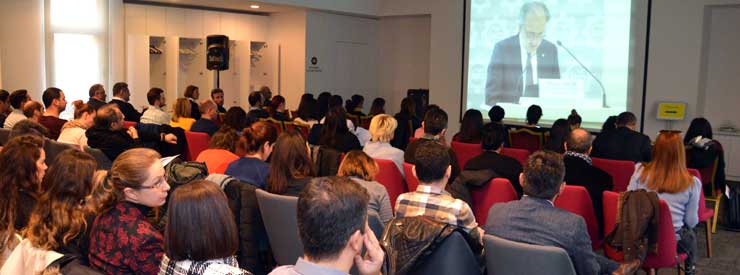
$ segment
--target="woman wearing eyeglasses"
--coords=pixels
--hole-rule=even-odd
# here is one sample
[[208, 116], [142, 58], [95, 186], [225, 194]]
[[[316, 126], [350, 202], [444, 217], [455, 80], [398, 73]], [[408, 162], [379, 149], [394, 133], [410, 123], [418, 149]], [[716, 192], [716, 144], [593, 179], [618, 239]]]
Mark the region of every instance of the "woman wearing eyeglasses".
[[163, 237], [146, 218], [148, 212], [153, 208], [161, 206], [165, 203], [170, 187], [165, 180], [163, 167], [158, 153], [150, 149], [139, 148], [126, 151], [119, 156], [113, 163], [110, 171], [105, 179], [113, 188], [113, 192], [116, 199], [103, 205], [91, 229], [89, 258], [90, 266], [107, 274], [157, 274], [163, 253]]

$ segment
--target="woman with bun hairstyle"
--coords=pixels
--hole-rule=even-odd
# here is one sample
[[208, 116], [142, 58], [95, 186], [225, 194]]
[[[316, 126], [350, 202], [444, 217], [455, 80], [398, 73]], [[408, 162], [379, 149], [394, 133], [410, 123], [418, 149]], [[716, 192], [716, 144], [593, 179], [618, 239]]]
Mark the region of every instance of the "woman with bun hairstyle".
[[82, 100], [78, 100], [71, 103], [75, 106], [74, 115], [74, 119], [66, 123], [62, 126], [61, 132], [57, 141], [63, 143], [72, 144], [82, 146], [87, 146], [87, 138], [85, 134], [88, 128], [92, 127], [94, 124], [94, 119], [96, 116], [96, 110], [89, 105], [84, 103]]
[[267, 183], [267, 177], [270, 170], [270, 165], [266, 161], [272, 152], [274, 144], [278, 137], [276, 128], [268, 123], [259, 121], [254, 123], [243, 131], [242, 135], [237, 143], [237, 151], [245, 153], [242, 157], [230, 163], [226, 169], [225, 174], [235, 177], [242, 182], [252, 184], [259, 188], [264, 189]]

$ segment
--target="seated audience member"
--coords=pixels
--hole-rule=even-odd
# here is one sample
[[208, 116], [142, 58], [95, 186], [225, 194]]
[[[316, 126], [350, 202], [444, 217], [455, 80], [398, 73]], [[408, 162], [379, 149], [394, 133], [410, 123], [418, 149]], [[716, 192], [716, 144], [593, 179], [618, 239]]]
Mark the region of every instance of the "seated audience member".
[[602, 125], [602, 127], [600, 133], [605, 133], [608, 131], [616, 129], [617, 125], [616, 127], [617, 116], [609, 116]]
[[362, 147], [356, 135], [353, 134], [347, 126], [347, 121], [344, 110], [341, 106], [330, 109], [325, 118], [324, 124], [315, 125], [311, 130], [309, 137], [309, 143], [316, 145], [320, 145], [337, 150], [344, 153], [354, 150], [361, 150]]
[[221, 88], [216, 88], [211, 90], [211, 99], [216, 105], [218, 114], [225, 114], [227, 111], [224, 106], [224, 92]]
[[170, 126], [180, 128], [186, 131], [189, 131], [196, 120], [191, 116], [191, 104], [189, 100], [185, 98], [178, 98], [173, 108], [173, 114], [170, 122], [169, 123]]
[[398, 125], [391, 144], [394, 147], [403, 150], [405, 150], [408, 144], [410, 137], [413, 137], [416, 130], [421, 127], [421, 121], [416, 115], [415, 106], [413, 100], [407, 97], [402, 100], [400, 112], [394, 115]]
[[480, 239], [484, 232], [479, 228], [474, 215], [469, 205], [463, 201], [452, 197], [445, 189], [451, 175], [451, 156], [445, 153], [449, 150], [443, 145], [432, 142], [416, 148], [416, 160], [413, 170], [414, 176], [418, 177], [419, 185], [416, 190], [402, 194], [398, 197], [395, 205], [396, 217], [406, 217], [425, 216], [440, 223], [444, 223], [459, 227], [463, 229], [476, 239]]
[[572, 130], [581, 127], [582, 119], [575, 109], [572, 109], [570, 114], [567, 119], [569, 127]]
[[685, 274], [695, 274], [695, 264], [697, 248], [695, 227], [698, 223], [698, 211], [700, 195], [702, 185], [700, 179], [691, 176], [686, 168], [685, 151], [680, 135], [678, 131], [661, 131], [657, 138], [653, 149], [652, 162], [637, 164], [627, 189], [632, 190], [644, 189], [658, 193], [658, 197], [666, 202], [670, 209], [673, 227], [678, 241], [677, 248], [678, 253], [686, 253], [688, 257], [685, 262]]
[[149, 106], [146, 111], [145, 110], [140, 119], [141, 123], [147, 124], [166, 125], [170, 123], [171, 119], [170, 115], [167, 111], [163, 110], [166, 105], [166, 100], [165, 95], [163, 90], [159, 88], [151, 88], [147, 94], [147, 99]]
[[564, 154], [565, 150], [564, 144], [570, 132], [570, 128], [566, 119], [557, 119], [553, 124], [549, 131], [549, 136], [548, 140], [544, 145], [543, 149], [552, 151], [557, 153]]
[[344, 102], [342, 96], [338, 95], [331, 95], [328, 102], [328, 108], [327, 112], [333, 108], [336, 107], [342, 107], [343, 109], [342, 105]]
[[236, 150], [236, 145], [239, 138], [236, 134], [236, 132], [228, 126], [223, 126], [220, 130], [213, 134], [211, 138], [207, 149], [201, 152], [197, 157], [196, 162], [205, 162], [209, 174], [224, 174], [229, 164], [238, 159], [239, 157], [235, 154]]
[[200, 104], [200, 108], [201, 118], [199, 119], [191, 126], [190, 131], [195, 132], [201, 132], [206, 133], [210, 136], [217, 131], [218, 131], [219, 127], [216, 122], [218, 118], [218, 112], [216, 106], [214, 102], [210, 100], [206, 100]]
[[90, 107], [96, 110], [106, 104], [106, 99], [107, 95], [103, 85], [101, 84], [93, 84], [89, 89], [89, 99], [87, 103]]
[[424, 135], [407, 146], [404, 156], [404, 161], [412, 164], [416, 164], [416, 151], [420, 148], [427, 146], [434, 143], [442, 145], [446, 147], [449, 156], [451, 168], [451, 175], [449, 178], [449, 183], [452, 183], [459, 173], [460, 169], [457, 159], [454, 152], [451, 148], [447, 147], [442, 139], [446, 133], [447, 129], [448, 117], [445, 111], [437, 107], [430, 106], [425, 114], [424, 122], [422, 124]]
[[54, 87], [49, 87], [43, 92], [42, 99], [45, 109], [42, 116], [38, 119], [38, 123], [49, 129], [49, 134], [47, 137], [54, 140], [57, 140], [60, 134], [62, 126], [68, 121], [58, 117], [66, 108], [67, 102], [63, 91]]
[[[303, 249], [303, 257], [299, 258], [295, 265], [278, 267], [269, 274], [271, 275], [326, 274], [344, 275], [348, 274], [353, 266], [357, 269], [359, 275], [373, 275], [380, 274], [385, 255], [376, 237], [367, 224], [367, 212], [368, 196], [364, 189], [346, 178], [335, 177], [318, 178], [310, 183], [298, 198], [297, 211], [297, 221], [299, 234]], [[361, 256], [364, 248], [366, 250], [365, 257]]]
[[389, 196], [386, 188], [375, 180], [378, 170], [377, 163], [364, 152], [355, 150], [350, 152], [345, 156], [340, 165], [338, 171], [338, 176], [348, 177], [365, 188], [369, 195], [368, 210], [377, 214], [383, 224], [385, 224], [393, 218], [393, 210], [391, 207]]
[[[36, 123], [39, 123], [39, 121], [42, 116], [43, 111], [43, 107], [42, 104], [36, 101], [28, 101], [23, 107], [23, 113], [27, 118], [27, 119]], [[46, 136], [48, 137], [48, 128]]]
[[28, 227], [23, 234], [35, 248], [55, 251], [66, 256], [74, 256], [83, 265], [88, 266], [87, 258], [89, 246], [89, 239], [88, 232], [94, 218], [94, 214], [80, 204], [91, 193], [93, 175], [97, 167], [95, 159], [87, 153], [74, 149], [68, 149], [57, 156], [43, 180], [46, 191], [40, 195], [38, 201], [31, 214]]
[[9, 95], [9, 102], [12, 108], [11, 113], [7, 117], [2, 127], [6, 129], [11, 129], [19, 121], [27, 119], [23, 111], [23, 107], [27, 102], [31, 100], [30, 96], [27, 90], [20, 89], [13, 92]]
[[379, 97], [374, 99], [371, 105], [370, 112], [369, 110], [368, 116], [373, 116], [386, 113], [385, 108], [386, 101], [382, 98]]
[[10, 95], [8, 91], [1, 89], [0, 90], [0, 126], [4, 125], [5, 119], [7, 118], [8, 114], [11, 110], [9, 102], [9, 95]]
[[228, 126], [232, 129], [236, 131], [237, 135], [241, 135], [243, 129], [249, 126], [247, 114], [244, 109], [238, 106], [233, 107], [229, 108], [224, 117], [223, 125]]
[[345, 102], [345, 108], [347, 111], [347, 113], [357, 116], [365, 116], [364, 112], [363, 114], [364, 97], [360, 95], [356, 94], [349, 99]]
[[177, 144], [177, 139], [175, 135], [163, 132], [157, 133], [142, 132], [141, 140], [138, 132], [136, 128], [132, 127], [124, 129], [123, 115], [116, 105], [112, 104], [108, 104], [98, 109], [94, 122], [94, 126], [90, 128], [86, 131], [86, 136], [88, 140], [88, 146], [99, 149], [111, 160], [115, 160], [121, 153], [131, 148], [137, 147], [141, 147], [143, 141], [164, 142], [171, 144]]
[[279, 95], [272, 97], [271, 102], [269, 107], [270, 117], [272, 118], [279, 121], [288, 121], [290, 120], [288, 116], [286, 115], [285, 98]]
[[649, 162], [651, 158], [651, 142], [649, 137], [639, 132], [635, 131], [637, 121], [635, 115], [629, 112], [622, 112], [617, 119], [617, 128], [611, 131], [599, 134], [593, 142], [593, 146], [592, 157], [620, 160], [629, 160], [635, 162]]
[[[46, 156], [43, 146], [43, 138], [36, 136], [26, 135], [13, 138], [5, 144], [0, 152], [0, 182], [0, 188], [4, 197], [1, 201], [3, 216], [0, 230], [10, 233], [13, 229], [20, 230], [27, 226], [33, 209], [37, 202], [39, 196], [44, 193], [41, 182], [44, 177], [47, 167], [45, 162]], [[12, 234], [3, 236], [10, 239]]]
[[[273, 151], [273, 147], [278, 139], [277, 130], [274, 126], [265, 122], [259, 121], [246, 128], [243, 132], [237, 143], [237, 152], [244, 152], [243, 156], [230, 163], [224, 173], [237, 179], [241, 182], [252, 184], [261, 189], [265, 189], [271, 165], [266, 162]], [[275, 163], [275, 158], [273, 158], [271, 163]]]
[[305, 98], [307, 99], [302, 99], [298, 107], [296, 114], [296, 116], [293, 121], [298, 123], [307, 125], [311, 127], [318, 123], [318, 104], [317, 100], [310, 97]]
[[229, 207], [226, 195], [217, 185], [210, 181], [198, 180], [179, 187], [172, 194], [167, 213], [168, 221], [164, 230], [164, 255], [161, 261], [159, 275], [214, 275], [218, 274], [241, 275], [252, 275], [247, 271], [239, 268], [235, 255], [239, 245], [239, 234], [234, 217]]
[[519, 181], [519, 175], [522, 171], [521, 163], [514, 158], [501, 154], [506, 136], [506, 131], [502, 124], [489, 123], [483, 126], [482, 133], [482, 146], [483, 152], [479, 155], [469, 160], [465, 165], [464, 170], [479, 170], [490, 169], [499, 177], [508, 179], [520, 197], [522, 194], [522, 188]]
[[262, 96], [263, 101], [262, 106], [267, 106], [271, 103], [272, 95], [271, 89], [267, 86], [262, 86], [259, 91]]
[[470, 109], [465, 112], [462, 120], [461, 125], [460, 131], [454, 135], [452, 140], [458, 142], [476, 144], [481, 142], [481, 129], [483, 126], [483, 118], [481, 112], [475, 109]]
[[525, 127], [532, 128], [539, 128], [538, 124], [543, 114], [542, 112], [542, 108], [538, 105], [532, 105], [527, 109], [526, 116], [526, 121], [527, 123]]
[[192, 85], [188, 85], [185, 90], [184, 95], [185, 98], [189, 101], [190, 105], [190, 117], [196, 120], [201, 118], [201, 114], [199, 108], [198, 100], [199, 98], [199, 88], [196, 86]]
[[135, 122], [139, 123], [141, 115], [131, 103], [129, 103], [130, 97], [130, 92], [127, 83], [119, 82], [113, 85], [113, 97], [110, 103], [113, 103], [118, 106], [119, 110], [123, 113], [125, 121]]
[[274, 194], [284, 195], [297, 196], [316, 174], [314, 165], [309, 155], [309, 148], [299, 133], [294, 132], [285, 132], [280, 135], [276, 141], [271, 156], [270, 167], [267, 179], [267, 191]]
[[94, 125], [94, 120], [96, 116], [96, 110], [92, 108], [87, 104], [83, 103], [82, 100], [78, 100], [71, 103], [75, 106], [74, 119], [64, 124], [61, 129], [61, 132], [57, 141], [62, 143], [78, 145], [82, 147], [88, 145], [86, 134], [87, 129], [88, 129]]
[[524, 171], [520, 177], [525, 196], [516, 201], [494, 204], [489, 211], [485, 232], [511, 241], [538, 245], [558, 247], [564, 249], [569, 255], [577, 274], [633, 274], [640, 265], [640, 260], [634, 260], [622, 265], [594, 252], [586, 229], [586, 225], [582, 217], [559, 208], [554, 207], [553, 202], [563, 190], [565, 185], [563, 179], [565, 171], [562, 157], [558, 154], [548, 151], [537, 151], [529, 157], [524, 167]]
[[105, 178], [113, 187], [114, 199], [106, 202], [92, 225], [90, 233], [89, 262], [91, 267], [108, 275], [119, 274], [143, 274], [154, 275], [158, 273], [163, 254], [163, 238], [160, 232], [148, 221], [147, 216], [152, 208], [161, 206], [165, 203], [170, 187], [164, 178], [164, 169], [158, 153], [150, 149], [139, 148], [129, 150], [120, 155], [113, 163], [112, 167]]
[[501, 106], [495, 105], [489, 110], [488, 115], [491, 122], [501, 124], [503, 125], [503, 119], [505, 116], [505, 111]]
[[327, 92], [322, 92], [317, 96], [318, 112], [318, 118], [322, 118], [325, 116], [329, 109], [329, 99], [332, 97], [331, 93]]
[[244, 127], [247, 127], [260, 119], [269, 118], [270, 114], [262, 109], [264, 101], [263, 95], [258, 91], [250, 93], [248, 100], [251, 107], [250, 108], [247, 114], [247, 125]]
[[725, 190], [725, 179], [726, 181], [724, 150], [721, 144], [717, 140], [713, 140], [713, 134], [712, 127], [709, 121], [703, 117], [699, 117], [692, 120], [684, 138], [684, 144], [687, 148], [686, 155], [687, 168], [702, 169], [713, 166], [716, 162], [715, 175], [712, 177], [714, 186], [716, 190], [710, 190], [712, 185], [704, 182], [705, 194], [713, 194], [718, 190]]
[[403, 164], [404, 160], [404, 151], [394, 147], [389, 143], [394, 137], [395, 130], [397, 126], [397, 122], [392, 116], [384, 114], [379, 114], [372, 118], [369, 131], [370, 131], [371, 137], [370, 141], [364, 146], [363, 151], [371, 157], [378, 159], [384, 159], [391, 160], [395, 163], [402, 175], [404, 174]]
[[565, 182], [570, 185], [575, 185], [582, 186], [586, 188], [592, 201], [595, 214], [599, 224], [600, 234], [603, 233], [603, 217], [602, 196], [603, 192], [612, 190], [613, 186], [612, 176], [597, 167], [593, 166], [590, 156], [591, 149], [591, 134], [587, 131], [581, 128], [577, 128], [572, 130], [566, 141], [565, 147], [566, 149], [563, 159], [565, 167]]

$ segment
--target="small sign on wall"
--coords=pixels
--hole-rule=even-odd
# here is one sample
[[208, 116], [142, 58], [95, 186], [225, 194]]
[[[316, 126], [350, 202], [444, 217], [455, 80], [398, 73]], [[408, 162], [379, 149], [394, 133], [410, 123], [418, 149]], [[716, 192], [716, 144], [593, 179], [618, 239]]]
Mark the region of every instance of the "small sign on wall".
[[310, 63], [307, 68], [306, 72], [322, 72], [322, 70], [318, 63], [318, 59], [316, 56], [312, 56], [309, 61]]
[[657, 119], [662, 120], [682, 120], [685, 118], [686, 110], [686, 103], [678, 102], [659, 102], [658, 104]]

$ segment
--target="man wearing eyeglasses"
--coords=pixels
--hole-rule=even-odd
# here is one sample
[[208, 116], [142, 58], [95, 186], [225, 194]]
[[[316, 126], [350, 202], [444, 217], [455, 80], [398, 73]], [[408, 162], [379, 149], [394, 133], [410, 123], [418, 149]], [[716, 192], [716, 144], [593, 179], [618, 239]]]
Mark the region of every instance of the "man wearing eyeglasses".
[[560, 79], [560, 74], [557, 49], [554, 44], [544, 39], [545, 35], [545, 27], [550, 18], [549, 9], [541, 2], [528, 2], [521, 7], [519, 15], [519, 33], [496, 43], [488, 68], [486, 86], [486, 104], [493, 106], [498, 103], [519, 103], [520, 97], [539, 97], [538, 79]]

